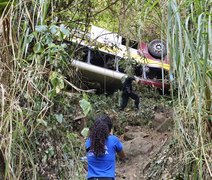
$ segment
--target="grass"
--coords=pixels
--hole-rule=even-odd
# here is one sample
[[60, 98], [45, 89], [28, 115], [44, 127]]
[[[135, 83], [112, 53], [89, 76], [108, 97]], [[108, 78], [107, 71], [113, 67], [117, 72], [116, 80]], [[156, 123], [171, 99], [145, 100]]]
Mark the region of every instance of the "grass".
[[[82, 145], [77, 135], [71, 127], [73, 127], [73, 116], [66, 116], [76, 111], [77, 106], [72, 107], [72, 103], [77, 100], [66, 95], [60, 96], [63, 91], [64, 85], [61, 80], [60, 69], [68, 67], [64, 62], [66, 57], [63, 49], [56, 45], [53, 47], [55, 50], [53, 55], [48, 52], [48, 48], [43, 51], [41, 44], [33, 47], [34, 42], [39, 42], [43, 43], [42, 40], [47, 37], [40, 33], [34, 31], [36, 27], [46, 23], [47, 11], [50, 0], [40, 4], [39, 1], [28, 2], [18, 1], [14, 6], [10, 6], [7, 16], [2, 17], [9, 20], [10, 28], [5, 30], [9, 32], [10, 42], [2, 41], [1, 57], [4, 63], [0, 65], [3, 72], [1, 87], [1, 100], [0, 104], [1, 110], [1, 121], [0, 126], [1, 142], [0, 147], [3, 158], [5, 168], [4, 179], [30, 179], [63, 178], [73, 177], [77, 179], [84, 179], [85, 173], [82, 164], [78, 159], [82, 154]], [[54, 59], [58, 57], [59, 53], [62, 57], [61, 64], [57, 63]], [[52, 57], [52, 64], [49, 64], [48, 57]], [[64, 28], [60, 31], [66, 32]], [[57, 38], [52, 36], [47, 38]], [[78, 97], [76, 92], [76, 98]]]
[[[77, 158], [83, 154], [82, 145], [78, 140], [79, 138], [73, 129], [74, 125], [74, 116], [82, 110], [76, 105], [82, 95], [73, 90], [74, 96], [63, 95], [64, 90], [68, 89], [63, 80], [64, 77], [75, 84], [80, 82], [74, 77], [78, 77], [76, 70], [69, 67], [69, 59], [71, 55], [66, 53], [63, 40], [71, 37], [72, 28], [86, 28], [96, 17], [92, 16], [94, 12], [90, 11], [93, 6], [73, 1], [67, 5], [68, 1], [23, 1], [10, 1], [10, 4], [1, 16], [5, 23], [3, 40], [1, 41], [0, 54], [1, 61], [0, 66], [1, 73], [0, 96], [1, 119], [0, 124], [0, 148], [5, 164], [5, 179], [41, 179], [58, 177], [63, 178], [71, 177], [77, 179], [83, 179], [85, 173], [82, 165]], [[178, 146], [183, 154], [182, 158], [184, 179], [204, 179], [212, 177], [211, 166], [211, 113], [212, 109], [211, 102], [211, 86], [212, 68], [211, 57], [212, 50], [211, 13], [211, 2], [207, 0], [185, 0], [179, 1], [173, 0], [165, 1], [130, 1], [119, 1], [121, 6], [110, 8], [110, 12], [121, 16], [116, 18], [121, 22], [129, 17], [124, 25], [118, 28], [121, 33], [136, 39], [148, 39], [157, 33], [163, 40], [166, 36], [172, 68], [170, 73], [174, 75], [175, 79], [172, 83], [172, 87], [177, 89], [177, 98], [173, 98], [174, 102], [175, 136], [179, 143]], [[115, 108], [114, 104], [118, 103], [118, 99], [102, 98], [100, 104], [93, 105], [105, 109], [108, 104]], [[57, 33], [50, 33], [50, 28], [56, 27]], [[125, 114], [123, 114], [123, 124], [127, 122]], [[125, 11], [121, 11], [120, 7], [124, 7]], [[154, 15], [153, 19], [148, 17]], [[156, 23], [160, 21], [160, 26]]]
[[[175, 112], [176, 136], [179, 139], [180, 145], [185, 155], [183, 160], [185, 163], [185, 173], [184, 178], [201, 179], [207, 178], [212, 176], [211, 171], [211, 158], [209, 154], [210, 153], [211, 145], [210, 143], [211, 139], [208, 135], [207, 128], [206, 129], [208, 118], [208, 109], [212, 109], [211, 102], [211, 79], [206, 73], [212, 68], [210, 63], [211, 55], [211, 42], [210, 38], [212, 33], [210, 28], [211, 20], [211, 12], [208, 12], [209, 1], [197, 1], [193, 2], [183, 1], [179, 4], [175, 1], [169, 1], [168, 40], [170, 52], [170, 56], [172, 60], [172, 72], [175, 76], [175, 83], [177, 84], [178, 94], [174, 108]], [[206, 94], [206, 89], [208, 94]], [[205, 148], [209, 146], [210, 148]]]

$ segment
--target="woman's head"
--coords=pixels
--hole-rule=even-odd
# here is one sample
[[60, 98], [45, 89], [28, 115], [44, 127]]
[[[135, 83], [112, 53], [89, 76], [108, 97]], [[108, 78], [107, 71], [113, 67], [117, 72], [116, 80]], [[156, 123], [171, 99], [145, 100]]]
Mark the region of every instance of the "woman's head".
[[108, 116], [104, 114], [96, 117], [95, 121], [91, 129], [90, 130], [91, 147], [90, 148], [96, 156], [101, 155], [103, 155], [105, 152], [105, 142], [108, 136], [109, 135], [112, 128], [112, 122], [109, 116]]
[[112, 123], [111, 119], [108, 115], [104, 114], [97, 116], [95, 120], [96, 121], [100, 121], [104, 123], [108, 126], [109, 132], [111, 131], [112, 127]]

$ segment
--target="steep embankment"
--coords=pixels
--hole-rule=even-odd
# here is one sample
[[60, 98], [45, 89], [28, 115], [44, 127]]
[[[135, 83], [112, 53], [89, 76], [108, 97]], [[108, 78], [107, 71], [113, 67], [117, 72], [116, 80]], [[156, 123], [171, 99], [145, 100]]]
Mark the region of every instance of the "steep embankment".
[[[167, 156], [170, 153], [163, 154], [164, 150], [168, 149], [172, 139], [172, 125], [173, 127], [172, 113], [171, 109], [163, 108], [156, 109], [153, 112], [153, 118], [147, 122], [142, 118], [135, 121], [141, 121], [141, 124], [138, 126], [125, 126], [125, 132], [120, 137], [122, 140], [127, 157], [126, 163], [118, 162], [117, 168], [116, 173], [117, 171], [117, 180], [125, 179], [130, 180], [155, 179], [165, 178], [171, 177], [171, 171], [166, 171], [168, 162], [163, 160], [168, 159], [168, 161], [172, 162], [172, 158]], [[124, 112], [128, 117], [133, 116], [136, 112], [131, 111], [129, 112]], [[132, 117], [130, 119], [136, 119]]]

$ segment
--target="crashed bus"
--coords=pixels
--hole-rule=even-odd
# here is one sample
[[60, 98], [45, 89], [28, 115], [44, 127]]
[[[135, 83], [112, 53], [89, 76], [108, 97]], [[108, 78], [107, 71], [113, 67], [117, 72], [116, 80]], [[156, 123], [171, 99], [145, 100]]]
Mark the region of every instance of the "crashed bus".
[[166, 46], [164, 42], [158, 39], [152, 41], [148, 44], [143, 42], [138, 43], [134, 41], [128, 41], [116, 33], [113, 33], [102, 28], [98, 27], [92, 25], [90, 33], [86, 35], [86, 38], [84, 38], [80, 35], [72, 39], [72, 42], [78, 44], [79, 46], [77, 54], [71, 64], [76, 67], [81, 71], [84, 76], [89, 77], [90, 80], [94, 80], [112, 87], [121, 85], [121, 79], [126, 76], [127, 76], [126, 71], [127, 67], [123, 67], [123, 64], [126, 64], [126, 61], [131, 61], [135, 62], [134, 70], [134, 74], [137, 79], [138, 83], [143, 85], [155, 87], [160, 89], [165, 90], [169, 89], [168, 77], [168, 73], [170, 68], [169, 61], [167, 58], [167, 53]]

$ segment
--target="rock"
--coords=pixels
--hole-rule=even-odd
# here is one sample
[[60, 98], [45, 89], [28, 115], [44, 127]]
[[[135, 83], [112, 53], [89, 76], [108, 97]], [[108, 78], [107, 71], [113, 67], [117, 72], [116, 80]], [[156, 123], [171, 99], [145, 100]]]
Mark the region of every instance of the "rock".
[[127, 141], [131, 140], [138, 137], [145, 138], [149, 136], [149, 134], [142, 132], [128, 132], [124, 134], [124, 140]]
[[134, 139], [134, 135], [131, 133], [125, 133], [124, 136], [124, 140], [127, 141]]
[[154, 121], [158, 123], [160, 123], [164, 121], [165, 118], [166, 120], [165, 114], [160, 112], [159, 113], [155, 113], [154, 117]]
[[163, 113], [159, 112], [160, 113], [155, 113], [153, 123], [152, 121], [153, 125], [152, 123], [153, 128], [157, 130], [159, 132], [164, 132], [170, 130], [173, 126], [173, 121], [171, 121], [171, 114], [168, 115], [167, 113]]
[[138, 137], [134, 139], [126, 142], [124, 142], [124, 150], [127, 156], [128, 157], [132, 157], [142, 154], [146, 154], [151, 152], [153, 148], [153, 144], [150, 142], [140, 137]]
[[167, 119], [159, 125], [156, 129], [158, 132], [163, 132], [171, 130], [173, 127], [173, 121], [171, 119]]
[[125, 128], [125, 132], [128, 132], [129, 131], [131, 127], [130, 126], [126, 126]]

